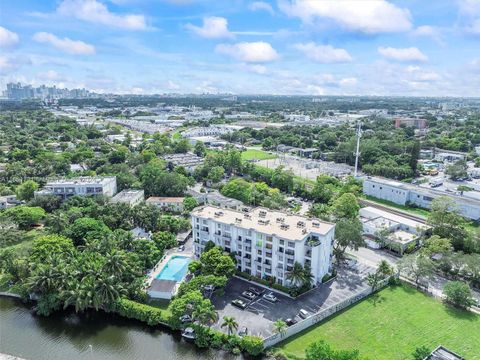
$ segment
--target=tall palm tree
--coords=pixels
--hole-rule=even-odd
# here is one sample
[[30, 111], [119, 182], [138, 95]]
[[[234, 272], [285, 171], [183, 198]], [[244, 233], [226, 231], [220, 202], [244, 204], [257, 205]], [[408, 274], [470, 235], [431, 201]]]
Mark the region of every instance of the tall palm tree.
[[303, 274], [302, 285], [306, 284], [310, 287], [312, 284], [314, 280], [314, 276], [311, 271], [311, 267], [307, 265], [306, 265], [303, 270]]
[[209, 326], [214, 322], [218, 320], [218, 314], [215, 310], [215, 307], [208, 301], [204, 300], [201, 304], [197, 305], [195, 309], [192, 314], [193, 318], [194, 318], [199, 321], [202, 325], [209, 325]]
[[123, 286], [116, 281], [113, 275], [109, 276], [101, 276], [96, 279], [93, 291], [94, 291], [93, 304], [96, 309], [101, 306], [108, 306], [112, 304], [125, 293]]
[[286, 273], [286, 279], [291, 281], [295, 286], [301, 285], [303, 283], [304, 279], [304, 270], [302, 266], [299, 262], [295, 262], [291, 270]]
[[282, 338], [285, 334], [287, 329], [287, 325], [285, 321], [281, 319], [277, 319], [273, 324], [275, 329], [275, 333], [279, 333]]
[[223, 322], [221, 326], [223, 329], [223, 327], [227, 327], [228, 333], [228, 335], [230, 335], [234, 332], [235, 332], [238, 327], [238, 323], [236, 321], [234, 317], [228, 316], [224, 316], [223, 318]]
[[106, 254], [105, 257], [106, 260], [102, 270], [112, 275], [115, 274], [121, 274], [126, 268], [126, 263], [125, 258], [123, 253], [113, 250]]

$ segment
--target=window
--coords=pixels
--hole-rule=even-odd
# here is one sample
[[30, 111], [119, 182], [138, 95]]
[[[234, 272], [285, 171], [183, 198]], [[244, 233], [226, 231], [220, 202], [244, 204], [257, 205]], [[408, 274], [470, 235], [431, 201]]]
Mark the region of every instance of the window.
[[294, 248], [295, 247], [295, 243], [290, 241], [289, 240], [288, 245], [289, 247], [293, 247]]
[[279, 243], [280, 245], [284, 245], [284, 240], [280, 240]]
[[257, 250], [257, 254], [259, 255], [262, 255], [262, 250]]

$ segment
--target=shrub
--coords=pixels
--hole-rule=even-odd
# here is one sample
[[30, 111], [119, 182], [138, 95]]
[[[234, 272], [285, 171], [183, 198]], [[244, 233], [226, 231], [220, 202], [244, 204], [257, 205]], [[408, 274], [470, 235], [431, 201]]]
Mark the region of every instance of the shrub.
[[194, 328], [196, 337], [195, 339], [195, 343], [198, 347], [202, 348], [206, 348], [210, 346], [212, 339], [212, 335], [210, 329], [203, 326], [194, 324], [191, 328]]
[[248, 354], [253, 356], [257, 356], [261, 354], [263, 351], [263, 341], [260, 337], [254, 336], [246, 336], [242, 338], [240, 346], [242, 350]]
[[476, 303], [473, 298], [472, 293], [469, 287], [466, 283], [459, 281], [449, 281], [444, 287], [443, 292], [446, 297], [447, 302], [459, 307], [464, 308], [468, 308]]
[[168, 324], [168, 318], [164, 311], [155, 307], [144, 304], [139, 303], [131, 300], [125, 299], [121, 299], [114, 304], [113, 310], [120, 315], [132, 319], [134, 319], [145, 322], [150, 325]]

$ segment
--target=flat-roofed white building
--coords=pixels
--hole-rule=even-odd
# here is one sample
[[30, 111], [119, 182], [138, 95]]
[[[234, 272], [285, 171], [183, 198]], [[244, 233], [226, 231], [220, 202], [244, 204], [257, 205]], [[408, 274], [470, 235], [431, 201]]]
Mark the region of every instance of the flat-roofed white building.
[[164, 211], [181, 212], [183, 211], [184, 207], [183, 205], [184, 197], [149, 197], [146, 201], [146, 203], [154, 205]]
[[60, 196], [64, 199], [77, 195], [83, 196], [102, 195], [110, 197], [115, 196], [117, 189], [116, 176], [110, 177], [80, 177], [69, 179], [61, 179], [47, 182], [43, 189], [35, 192], [35, 196], [50, 195], [56, 195]]
[[227, 251], [236, 254], [237, 269], [263, 279], [275, 279], [276, 283], [286, 286], [292, 285], [287, 278], [287, 272], [291, 270], [295, 262], [299, 262], [303, 266], [310, 266], [316, 284], [321, 282], [324, 275], [331, 271], [332, 252], [335, 228], [335, 224], [324, 222], [317, 219], [313, 219], [258, 207], [244, 212], [207, 205], [192, 210], [192, 227], [195, 254], [199, 256], [202, 252], [206, 243], [212, 241]]
[[418, 246], [421, 236], [428, 231], [430, 227], [421, 222], [386, 211], [373, 207], [366, 207], [360, 209], [359, 213], [360, 219], [363, 225], [363, 232], [366, 237], [366, 242], [369, 247], [378, 248], [389, 244], [380, 244], [378, 241], [380, 237], [380, 233], [383, 231], [389, 232], [385, 240], [390, 243], [390, 248], [401, 254], [403, 254], [408, 247], [413, 246]]
[[373, 177], [366, 177], [363, 182], [363, 190], [364, 194], [380, 199], [386, 200], [401, 205], [406, 205], [411, 204], [426, 209], [430, 208], [433, 200], [440, 197], [447, 197], [453, 200], [460, 214], [466, 218], [476, 220], [480, 220], [480, 200], [468, 194], [468, 192], [455, 194], [437, 189], [427, 188], [416, 185], [401, 182], [383, 178]]
[[132, 189], [124, 189], [113, 197], [111, 200], [112, 203], [123, 203], [127, 204], [131, 207], [137, 205], [143, 201], [144, 201], [144, 190]]

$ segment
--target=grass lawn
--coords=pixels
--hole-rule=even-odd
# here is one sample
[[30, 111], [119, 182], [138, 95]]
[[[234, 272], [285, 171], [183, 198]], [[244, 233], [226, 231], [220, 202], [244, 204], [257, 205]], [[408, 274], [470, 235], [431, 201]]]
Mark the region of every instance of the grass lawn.
[[412, 207], [405, 206], [401, 205], [388, 201], [365, 195], [365, 199], [382, 205], [396, 209], [402, 210], [408, 213], [421, 216], [426, 217], [429, 215], [430, 211], [425, 209]]
[[258, 160], [264, 160], [277, 158], [277, 156], [273, 154], [269, 154], [268, 152], [258, 149], [246, 149], [248, 150], [241, 152], [242, 160], [246, 161], [255, 159]]
[[418, 347], [424, 345], [432, 349], [441, 344], [469, 360], [480, 359], [480, 316], [464, 311], [449, 307], [407, 285], [385, 288], [378, 293], [379, 297], [375, 305], [370, 297], [322, 323], [287, 340], [283, 343], [278, 345], [278, 350], [285, 355], [291, 357], [303, 357], [305, 349], [310, 343], [320, 340], [324, 340], [336, 349], [358, 349], [361, 356], [366, 357], [371, 360], [378, 359], [400, 360], [411, 359], [412, 352]]

